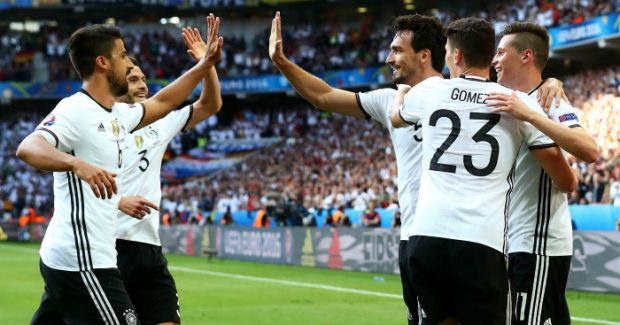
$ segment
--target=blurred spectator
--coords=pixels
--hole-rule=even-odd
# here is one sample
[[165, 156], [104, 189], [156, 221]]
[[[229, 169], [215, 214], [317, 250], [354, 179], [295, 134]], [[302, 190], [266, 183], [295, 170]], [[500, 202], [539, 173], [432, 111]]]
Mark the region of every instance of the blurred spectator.
[[253, 227], [256, 228], [267, 228], [270, 226], [267, 212], [267, 208], [265, 206], [261, 206], [261, 207], [257, 212], [253, 223]]
[[362, 226], [367, 227], [380, 227], [381, 225], [381, 221], [379, 213], [375, 211], [375, 204], [372, 200], [368, 206], [368, 208], [364, 213], [362, 216]]
[[232, 215], [230, 207], [228, 207], [226, 212], [222, 217], [220, 223], [223, 225], [229, 226], [230, 225], [234, 225], [235, 223], [234, 219]]
[[[390, 37], [387, 30], [387, 21], [380, 21], [371, 15], [362, 15], [344, 22], [330, 14], [319, 12], [313, 21], [285, 24], [282, 32], [288, 57], [303, 68], [315, 73], [332, 70], [360, 68], [383, 65], [388, 52]], [[66, 54], [68, 36], [79, 26], [59, 25], [63, 27], [42, 25], [40, 32], [17, 32], [0, 26], [0, 80], [23, 81], [57, 81], [78, 79]], [[510, 2], [503, 1], [487, 3], [483, 8], [469, 9], [464, 6], [457, 10], [446, 10], [441, 2], [429, 12], [418, 12], [437, 16], [445, 25], [460, 17], [475, 16], [490, 20], [499, 34], [507, 23], [514, 21], [532, 21], [548, 28], [568, 24], [577, 24], [594, 17], [618, 11], [618, 0], [597, 0], [587, 1], [561, 0], [547, 1], [517, 0]], [[155, 79], [167, 79], [177, 76], [180, 71], [187, 70], [193, 64], [185, 52], [180, 30], [167, 26], [132, 24], [121, 26], [128, 52], [137, 57], [145, 74]], [[219, 76], [244, 76], [273, 74], [277, 73], [268, 56], [269, 25], [262, 30], [249, 30], [243, 18], [224, 17], [230, 30], [240, 30], [244, 37], [223, 34], [226, 40], [222, 59], [217, 67]], [[195, 23], [190, 17], [187, 23]], [[42, 60], [37, 60], [37, 55], [42, 56]]]
[[400, 228], [401, 224], [401, 214], [400, 210], [394, 210], [392, 223], [391, 227], [394, 228]]

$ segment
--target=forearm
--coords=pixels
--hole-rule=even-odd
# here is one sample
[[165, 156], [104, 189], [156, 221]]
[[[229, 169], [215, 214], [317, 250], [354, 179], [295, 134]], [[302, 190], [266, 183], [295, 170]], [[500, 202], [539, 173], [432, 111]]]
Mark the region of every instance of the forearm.
[[16, 156], [20, 159], [33, 167], [41, 170], [58, 172], [63, 171], [72, 171], [77, 158], [61, 151], [55, 148], [51, 145], [41, 136], [35, 134], [31, 134], [22, 141], [17, 149]]
[[594, 140], [584, 129], [579, 127], [573, 128], [568, 128], [551, 120], [545, 116], [540, 114], [536, 114], [531, 117], [533, 118], [528, 119], [530, 123], [558, 144], [562, 148], [574, 156], [588, 163], [592, 163], [598, 158], [599, 152], [597, 144]]
[[407, 126], [407, 124], [402, 117], [400, 113], [404, 100], [405, 94], [407, 93], [399, 90], [396, 94], [392, 106], [390, 119], [393, 126], [397, 128]]
[[286, 58], [281, 58], [274, 61], [275, 65], [291, 84], [297, 93], [312, 104], [316, 108], [323, 110], [361, 118], [365, 117], [364, 113], [359, 108], [355, 93], [348, 91], [334, 88], [321, 79], [309, 73], [297, 65]]
[[135, 128], [138, 129], [147, 125], [165, 116], [182, 104], [184, 100], [188, 97], [205, 74], [204, 68], [200, 68], [195, 66], [164, 88], [156, 93], [155, 95], [144, 102], [145, 108], [145, 115], [143, 121]]
[[196, 124], [208, 117], [218, 113], [222, 105], [222, 99], [219, 81], [217, 73], [214, 66], [205, 77], [202, 82], [202, 89], [200, 97], [197, 101], [193, 103], [193, 109], [194, 109], [192, 118], [188, 124], [188, 128], [192, 127]]
[[282, 58], [274, 61], [275, 65], [291, 84], [298, 94], [300, 95], [308, 101], [315, 107], [323, 109], [326, 104], [325, 94], [331, 91], [331, 87], [325, 82], [319, 78], [307, 72], [297, 65], [286, 58]]

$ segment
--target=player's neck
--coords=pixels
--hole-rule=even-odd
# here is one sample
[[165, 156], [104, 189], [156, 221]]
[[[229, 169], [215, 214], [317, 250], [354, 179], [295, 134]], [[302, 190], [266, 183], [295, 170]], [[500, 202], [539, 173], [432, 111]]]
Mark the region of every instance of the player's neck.
[[541, 73], [537, 71], [527, 71], [529, 72], [519, 74], [519, 78], [515, 81], [514, 85], [506, 85], [511, 88], [522, 92], [529, 93], [540, 85], [542, 81]]
[[103, 82], [96, 77], [98, 76], [92, 76], [90, 79], [84, 80], [82, 84], [82, 88], [96, 101], [106, 108], [111, 109], [117, 99], [110, 93], [109, 86], [106, 80]]
[[433, 69], [429, 69], [431, 70], [426, 70], [420, 73], [413, 78], [408, 84], [413, 87], [417, 85], [419, 83], [429, 78], [434, 77], [442, 77], [442, 74], [438, 72]]

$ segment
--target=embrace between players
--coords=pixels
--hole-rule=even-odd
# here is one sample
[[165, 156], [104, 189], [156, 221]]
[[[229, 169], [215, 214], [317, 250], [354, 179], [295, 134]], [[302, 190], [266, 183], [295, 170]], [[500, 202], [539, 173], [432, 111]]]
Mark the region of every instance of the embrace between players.
[[[400, 208], [402, 221], [399, 265], [409, 324], [515, 324], [571, 323], [564, 295], [572, 251], [572, 233], [565, 193], [575, 188], [577, 180], [559, 148], [589, 163], [599, 155], [595, 141], [579, 125], [575, 111], [564, 98], [561, 83], [553, 79], [544, 84], [541, 75], [549, 54], [547, 30], [531, 23], [509, 23], [496, 50], [494, 28], [483, 19], [467, 18], [452, 22], [446, 31], [436, 18], [418, 15], [397, 16], [391, 27], [393, 37], [386, 63], [393, 68], [393, 80], [397, 87], [359, 93], [334, 88], [285, 58], [280, 12], [273, 18], [269, 47], [270, 58], [299, 94], [319, 109], [376, 121], [388, 129], [396, 156]], [[223, 103], [214, 64], [220, 59], [223, 40], [218, 34], [220, 20], [212, 15], [207, 18], [208, 36], [206, 44], [197, 29], [183, 29], [183, 38], [196, 65], [151, 98], [138, 62], [127, 56], [119, 29], [102, 24], [81, 28], [69, 39], [69, 57], [83, 82], [81, 91], [62, 100], [38, 128], [19, 145], [17, 156], [35, 168], [54, 172], [54, 214], [42, 243], [40, 268], [45, 284], [44, 294], [31, 324], [180, 324], [179, 298], [158, 237], [160, 189], [159, 172], [164, 151], [174, 135], [217, 113]], [[191, 105], [176, 110], [202, 79], [201, 97]], [[491, 63], [497, 71], [499, 84], [488, 80]], [[449, 67], [451, 79], [442, 79], [444, 63]], [[544, 111], [536, 99], [544, 102]]]

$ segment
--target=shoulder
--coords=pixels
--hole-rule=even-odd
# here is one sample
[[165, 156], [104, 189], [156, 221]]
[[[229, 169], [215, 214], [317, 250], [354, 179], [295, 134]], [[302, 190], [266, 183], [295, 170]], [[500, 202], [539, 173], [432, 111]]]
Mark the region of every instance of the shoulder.
[[118, 102], [116, 102], [113, 107], [113, 109], [118, 111], [123, 112], [130, 110], [142, 110], [143, 104], [139, 103], [130, 104]]
[[58, 103], [54, 109], [54, 112], [58, 113], [69, 112], [76, 110], [82, 109], [86, 106], [91, 106], [91, 100], [85, 95], [81, 93], [77, 93], [75, 94], [64, 98]]
[[412, 90], [418, 90], [416, 91], [425, 90], [431, 88], [438, 87], [443, 85], [447, 85], [450, 81], [449, 79], [444, 79], [440, 77], [431, 77], [422, 81], [413, 87], [412, 86]]
[[396, 94], [396, 90], [392, 88], [383, 88], [379, 89], [373, 90], [370, 91], [357, 93], [362, 99], [365, 98], [384, 99], [389, 98], [393, 98]]

